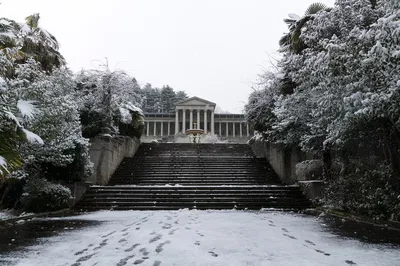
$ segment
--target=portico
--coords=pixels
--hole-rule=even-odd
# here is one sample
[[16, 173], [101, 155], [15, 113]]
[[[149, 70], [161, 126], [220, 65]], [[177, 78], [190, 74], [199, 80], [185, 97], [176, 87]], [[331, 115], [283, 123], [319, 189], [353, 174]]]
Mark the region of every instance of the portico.
[[207, 100], [197, 97], [193, 97], [176, 103], [175, 113], [146, 113], [145, 118], [144, 137], [153, 138], [161, 137], [162, 138], [185, 134], [186, 130], [191, 129], [203, 129], [205, 134], [212, 135], [216, 135], [222, 138], [237, 139], [247, 139], [254, 133], [246, 122], [243, 114], [216, 114], [215, 111], [216, 104]]

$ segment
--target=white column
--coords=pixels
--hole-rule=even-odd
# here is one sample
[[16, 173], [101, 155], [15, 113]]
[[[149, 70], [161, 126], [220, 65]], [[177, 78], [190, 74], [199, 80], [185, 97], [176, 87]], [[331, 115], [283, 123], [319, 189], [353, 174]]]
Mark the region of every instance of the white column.
[[164, 122], [162, 120], [161, 123], [161, 134], [159, 135], [163, 136], [163, 126]]
[[222, 122], [219, 122], [219, 136], [222, 136]]
[[182, 121], [183, 125], [182, 126], [182, 133], [185, 134], [186, 130], [185, 126], [187, 125], [185, 125], [186, 121], [186, 109], [183, 109], [183, 116]]
[[214, 126], [215, 128], [214, 123], [214, 110], [212, 110], [211, 113], [211, 135], [214, 135], [215, 133], [215, 131], [214, 128], [215, 130]]
[[147, 129], [146, 135], [149, 136], [149, 127], [150, 123], [148, 120], [147, 125], [146, 131]]
[[246, 124], [247, 128], [247, 136], [248, 138], [250, 134], [249, 133], [249, 126], [250, 125]]
[[167, 136], [170, 136], [170, 121], [168, 121], [168, 127], [167, 132]]
[[226, 136], [227, 138], [229, 134], [228, 133], [229, 128], [228, 123], [229, 122], [225, 122], [226, 124]]
[[204, 112], [204, 133], [207, 134], [207, 109], [205, 109]]
[[156, 123], [158, 122], [154, 121], [154, 136], [156, 136]]
[[175, 135], [179, 133], [179, 109], [176, 110], [175, 125]]
[[242, 131], [242, 122], [240, 122], [240, 137], [242, 137], [243, 136]]
[[197, 129], [200, 129], [200, 109], [197, 109]]
[[233, 131], [232, 134], [233, 132], [233, 137], [235, 137], [235, 122], [232, 122]]
[[193, 129], [193, 109], [190, 109], [190, 122], [189, 129]]

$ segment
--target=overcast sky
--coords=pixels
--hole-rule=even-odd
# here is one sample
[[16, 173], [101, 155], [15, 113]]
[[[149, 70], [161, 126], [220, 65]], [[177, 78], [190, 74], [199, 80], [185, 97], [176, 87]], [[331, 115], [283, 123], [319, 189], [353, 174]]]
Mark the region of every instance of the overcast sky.
[[[271, 67], [270, 61], [278, 57], [278, 40], [287, 29], [282, 20], [290, 13], [302, 15], [309, 4], [316, 2], [308, 0], [188, 0], [31, 0], [0, 0], [0, 16], [10, 18], [20, 22], [27, 16], [33, 13], [41, 13], [40, 25], [56, 36], [61, 45], [60, 49], [72, 70], [77, 71], [83, 68], [93, 68], [93, 60], [103, 60], [107, 57], [111, 69], [124, 69], [138, 80], [141, 85], [148, 83], [158, 87], [167, 84], [177, 90], [185, 90], [189, 96], [197, 96], [214, 102], [221, 108], [228, 111], [238, 113], [242, 112], [253, 83], [262, 71]], [[332, 7], [335, 0], [318, 0]]]

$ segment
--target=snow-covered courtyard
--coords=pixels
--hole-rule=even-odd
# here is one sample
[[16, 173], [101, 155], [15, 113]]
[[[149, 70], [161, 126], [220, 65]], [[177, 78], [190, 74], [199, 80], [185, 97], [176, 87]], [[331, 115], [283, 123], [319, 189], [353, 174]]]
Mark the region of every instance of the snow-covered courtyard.
[[[254, 211], [209, 211], [181, 210], [179, 211], [128, 211], [124, 212], [104, 211], [69, 217], [57, 218], [36, 219], [25, 224], [34, 223], [43, 224], [39, 229], [50, 231], [54, 229], [53, 236], [42, 237], [31, 245], [16, 248], [0, 253], [0, 265], [83, 265], [96, 265], [100, 266], [115, 265], [121, 266], [126, 265], [230, 265], [308, 265], [386, 265], [391, 266], [400, 265], [400, 248], [386, 244], [371, 244], [333, 234], [323, 219], [305, 215], [290, 213]], [[48, 227], [57, 223], [63, 224], [63, 228]], [[15, 239], [11, 239], [8, 246], [14, 245]]]

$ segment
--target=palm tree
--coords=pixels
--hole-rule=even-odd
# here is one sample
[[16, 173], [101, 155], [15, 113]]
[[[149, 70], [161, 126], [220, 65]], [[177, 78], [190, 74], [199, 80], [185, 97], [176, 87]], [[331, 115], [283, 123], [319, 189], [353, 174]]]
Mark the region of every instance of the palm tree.
[[29, 57], [33, 57], [36, 61], [40, 62], [43, 70], [47, 72], [51, 72], [54, 67], [59, 67], [64, 66], [66, 62], [63, 56], [59, 52], [59, 45], [57, 40], [54, 36], [44, 29], [39, 27], [39, 23], [40, 15], [37, 13], [27, 17], [25, 24], [20, 25], [20, 35], [22, 39], [22, 45], [21, 50], [24, 55], [23, 62], [25, 62]]
[[327, 10], [327, 6], [322, 3], [317, 2], [310, 5], [307, 9], [303, 17], [300, 18], [296, 15], [291, 14], [288, 18], [284, 19], [284, 21], [288, 26], [289, 32], [282, 37], [279, 42], [281, 52], [291, 52], [297, 54], [301, 53], [306, 47], [305, 43], [301, 40], [300, 36], [301, 34], [301, 30], [305, 25], [308, 21], [312, 19], [314, 15], [323, 10]]

